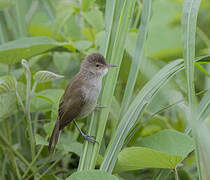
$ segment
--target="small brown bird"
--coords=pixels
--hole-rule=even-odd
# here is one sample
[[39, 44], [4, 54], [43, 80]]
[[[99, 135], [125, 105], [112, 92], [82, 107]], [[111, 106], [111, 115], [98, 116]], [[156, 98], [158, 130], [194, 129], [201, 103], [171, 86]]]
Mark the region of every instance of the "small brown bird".
[[49, 152], [54, 152], [56, 144], [57, 144], [59, 135], [61, 130], [71, 122], [73, 121], [79, 131], [85, 140], [93, 143], [97, 141], [90, 136], [83, 133], [76, 122], [75, 119], [79, 118], [83, 118], [87, 116], [95, 109], [98, 97], [101, 89], [102, 79], [107, 72], [108, 72], [108, 68], [117, 66], [111, 64], [107, 64], [104, 57], [98, 53], [94, 53], [87, 56], [81, 65], [80, 70], [75, 77], [71, 80], [66, 89], [65, 92], [61, 98], [60, 101], [58, 113], [58, 117], [56, 122], [51, 136], [49, 142]]

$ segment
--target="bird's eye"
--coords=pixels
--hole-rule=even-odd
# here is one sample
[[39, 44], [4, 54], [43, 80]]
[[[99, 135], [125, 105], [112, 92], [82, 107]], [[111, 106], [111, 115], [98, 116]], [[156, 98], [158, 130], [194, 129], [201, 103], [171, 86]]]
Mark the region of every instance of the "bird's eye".
[[99, 67], [101, 65], [97, 64], [96, 63], [96, 67]]

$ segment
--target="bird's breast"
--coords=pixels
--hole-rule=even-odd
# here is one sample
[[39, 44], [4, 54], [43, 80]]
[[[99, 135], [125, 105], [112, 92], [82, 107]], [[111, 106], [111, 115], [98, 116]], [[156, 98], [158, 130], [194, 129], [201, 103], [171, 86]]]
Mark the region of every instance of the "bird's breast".
[[85, 96], [85, 104], [84, 104], [81, 112], [79, 116], [81, 117], [85, 117], [89, 115], [95, 108], [97, 103], [97, 101], [101, 88], [101, 84], [92, 84], [94, 85], [90, 85], [90, 87], [86, 88], [85, 90], [84, 88]]

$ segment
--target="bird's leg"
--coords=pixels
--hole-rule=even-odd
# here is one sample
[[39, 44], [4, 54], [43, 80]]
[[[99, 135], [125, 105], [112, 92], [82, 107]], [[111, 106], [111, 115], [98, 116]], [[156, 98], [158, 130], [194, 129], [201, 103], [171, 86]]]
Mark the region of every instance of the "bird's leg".
[[86, 140], [92, 143], [98, 142], [96, 140], [92, 138], [94, 136], [90, 136], [82, 132], [82, 131], [74, 119], [73, 121], [74, 123], [82, 136], [83, 136], [84, 140]]

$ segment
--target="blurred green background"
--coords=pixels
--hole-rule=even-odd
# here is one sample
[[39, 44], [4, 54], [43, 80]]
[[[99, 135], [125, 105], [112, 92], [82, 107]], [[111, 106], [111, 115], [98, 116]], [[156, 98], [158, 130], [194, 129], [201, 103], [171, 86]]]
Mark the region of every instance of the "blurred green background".
[[[21, 62], [22, 56], [28, 60], [32, 79], [32, 87], [35, 81], [33, 76], [37, 71], [44, 70], [56, 73], [51, 78], [57, 80], [38, 83], [31, 97], [30, 109], [37, 153], [42, 148], [32, 171], [27, 169], [27, 165], [17, 158], [16, 150], [31, 162], [30, 140], [27, 134], [29, 130], [24, 113], [19, 105], [14, 91], [4, 93], [5, 87], [0, 88], [0, 129], [2, 136], [0, 143], [0, 179], [21, 179], [21, 177], [32, 179], [64, 179], [76, 171], [82, 151], [82, 145], [83, 141], [78, 132], [72, 125], [64, 129], [58, 147], [58, 152], [51, 160], [47, 150], [47, 140], [56, 121], [58, 101], [69, 81], [79, 70], [81, 61], [90, 53], [99, 52], [105, 39], [105, 14], [106, 0], [0, 0], [0, 83], [9, 79], [6, 89], [12, 87], [14, 82], [10, 77], [16, 77], [18, 92], [25, 105], [26, 97], [26, 79]], [[144, 57], [138, 75], [132, 97], [134, 98], [139, 91], [162, 67], [176, 59], [183, 58], [182, 51], [182, 34], [181, 23], [183, 3], [181, 0], [152, 0], [152, 12], [144, 52]], [[139, 117], [141, 124], [126, 146], [137, 146], [141, 139], [165, 129], [171, 129], [183, 132], [187, 126], [187, 106], [184, 102], [187, 97], [187, 86], [185, 72], [180, 72], [156, 94], [143, 116]], [[117, 126], [121, 104], [136, 44], [139, 26], [141, 21], [142, 1], [136, 0], [134, 11], [126, 38], [125, 48], [109, 117], [105, 135], [102, 143], [101, 154], [103, 154], [108, 143]], [[196, 39], [196, 57], [210, 54], [210, 0], [202, 0], [198, 17]], [[197, 65], [195, 67], [195, 85], [198, 103], [203, 95], [203, 90], [208, 90], [210, 86], [210, 64]], [[183, 166], [178, 169], [180, 180], [198, 179], [194, 155], [192, 151], [183, 162]], [[140, 170], [120, 172], [117, 176], [122, 179], [155, 179], [160, 170], [156, 168], [144, 168]], [[165, 177], [162, 176], [158, 179], [174, 179], [173, 171], [165, 169]], [[79, 121], [79, 125], [87, 132], [87, 122], [90, 122], [88, 117], [88, 121]], [[25, 54], [21, 52], [23, 46], [27, 46]], [[30, 37], [36, 37], [41, 39], [30, 39]], [[210, 123], [209, 115], [206, 123]], [[16, 41], [13, 45], [7, 43]], [[38, 172], [37, 178], [33, 176]], [[59, 75], [64, 75], [62, 79]], [[5, 145], [6, 141], [10, 145]], [[30, 50], [34, 52], [32, 55]]]

